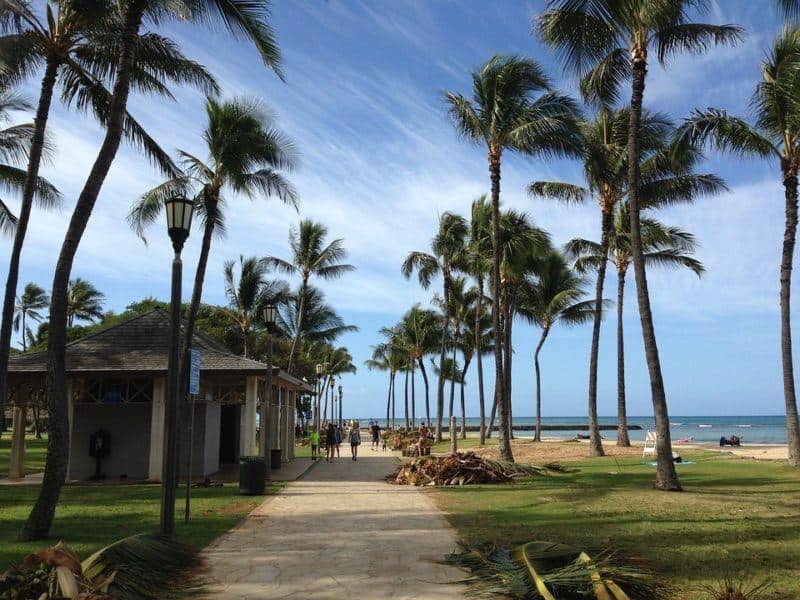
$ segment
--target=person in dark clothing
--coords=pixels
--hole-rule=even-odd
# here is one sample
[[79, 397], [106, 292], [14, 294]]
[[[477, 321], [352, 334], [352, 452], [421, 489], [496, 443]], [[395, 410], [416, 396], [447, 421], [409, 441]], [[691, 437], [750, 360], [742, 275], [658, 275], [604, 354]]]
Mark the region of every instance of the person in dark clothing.
[[332, 462], [333, 460], [336, 447], [336, 432], [333, 423], [328, 423], [326, 430], [326, 441], [327, 451], [326, 462]]

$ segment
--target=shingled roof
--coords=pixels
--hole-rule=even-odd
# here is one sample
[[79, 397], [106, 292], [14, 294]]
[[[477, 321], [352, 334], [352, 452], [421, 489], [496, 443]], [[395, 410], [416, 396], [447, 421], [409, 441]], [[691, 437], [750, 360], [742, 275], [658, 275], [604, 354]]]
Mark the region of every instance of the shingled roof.
[[[167, 373], [169, 334], [169, 315], [162, 308], [156, 308], [148, 312], [70, 343], [66, 347], [66, 373], [73, 374], [123, 372], [147, 374]], [[264, 363], [236, 355], [204, 333], [195, 331], [193, 347], [201, 352], [201, 372], [226, 373], [245, 375], [264, 375], [268, 365]], [[9, 361], [9, 374], [22, 374], [46, 373], [46, 352], [38, 352], [12, 356]], [[274, 369], [274, 375], [296, 386], [311, 389], [306, 383], [279, 369]]]

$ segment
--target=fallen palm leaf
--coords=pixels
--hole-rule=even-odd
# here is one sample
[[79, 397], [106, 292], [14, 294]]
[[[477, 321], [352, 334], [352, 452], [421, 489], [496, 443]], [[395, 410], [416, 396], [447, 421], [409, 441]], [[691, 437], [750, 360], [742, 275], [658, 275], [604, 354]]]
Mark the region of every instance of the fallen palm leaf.
[[507, 483], [518, 477], [546, 475], [558, 471], [564, 471], [563, 467], [553, 464], [545, 466], [525, 465], [491, 460], [477, 456], [473, 451], [442, 456], [427, 456], [414, 459], [399, 466], [395, 472], [387, 477], [388, 482], [404, 485], [420, 486], [439, 485], [447, 486], [494, 483]]
[[474, 547], [462, 546], [462, 552], [449, 555], [444, 562], [470, 571], [471, 575], [464, 581], [474, 597], [489, 598], [501, 596], [518, 599], [565, 600], [584, 600], [591, 598], [598, 600], [657, 600], [670, 597], [665, 584], [650, 571], [639, 566], [622, 565], [620, 560], [609, 554], [603, 554], [596, 558], [564, 544], [537, 541], [524, 544], [513, 549], [494, 547]]

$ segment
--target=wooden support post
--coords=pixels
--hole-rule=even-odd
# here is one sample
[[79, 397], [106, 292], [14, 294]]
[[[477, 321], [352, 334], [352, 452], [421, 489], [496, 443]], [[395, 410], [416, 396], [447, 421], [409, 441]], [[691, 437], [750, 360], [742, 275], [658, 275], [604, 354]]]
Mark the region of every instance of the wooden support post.
[[21, 388], [18, 392], [13, 411], [13, 416], [11, 442], [11, 449], [9, 469], [9, 479], [19, 479], [25, 477], [24, 459], [25, 455], [25, 432], [27, 424], [27, 396], [22, 396]]

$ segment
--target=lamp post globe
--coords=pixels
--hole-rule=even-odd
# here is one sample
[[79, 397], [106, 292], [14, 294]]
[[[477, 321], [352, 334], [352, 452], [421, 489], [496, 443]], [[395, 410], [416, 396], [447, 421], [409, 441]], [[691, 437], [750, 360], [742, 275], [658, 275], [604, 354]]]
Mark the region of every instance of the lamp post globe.
[[160, 520], [161, 535], [170, 536], [174, 535], [174, 520], [177, 477], [178, 410], [181, 403], [179, 396], [179, 350], [180, 338], [182, 263], [180, 254], [190, 232], [195, 203], [182, 196], [174, 196], [165, 201], [165, 208], [168, 234], [172, 242], [174, 253], [172, 265], [168, 367], [167, 380], [167, 393], [165, 407], [165, 445], [162, 464], [162, 486]]

